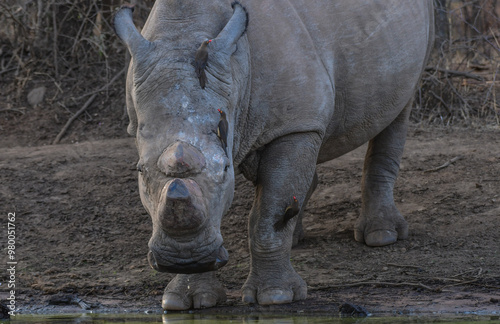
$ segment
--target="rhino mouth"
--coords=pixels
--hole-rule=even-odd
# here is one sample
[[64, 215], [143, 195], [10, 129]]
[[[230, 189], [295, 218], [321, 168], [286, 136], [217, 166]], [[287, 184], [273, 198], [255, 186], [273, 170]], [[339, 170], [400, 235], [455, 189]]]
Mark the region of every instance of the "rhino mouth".
[[164, 263], [158, 263], [157, 260], [158, 259], [154, 251], [150, 250], [148, 254], [148, 261], [151, 267], [155, 270], [161, 272], [165, 272], [181, 274], [189, 274], [206, 272], [210, 271], [214, 271], [221, 268], [228, 263], [228, 253], [226, 249], [222, 246], [221, 246], [216, 250], [209, 256], [199, 261], [182, 262], [174, 263], [170, 263], [162, 261]]

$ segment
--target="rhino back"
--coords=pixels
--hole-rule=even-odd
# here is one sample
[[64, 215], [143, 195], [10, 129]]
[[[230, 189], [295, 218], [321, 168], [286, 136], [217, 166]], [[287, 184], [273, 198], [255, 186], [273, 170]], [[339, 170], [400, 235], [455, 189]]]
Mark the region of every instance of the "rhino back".
[[330, 159], [350, 151], [373, 137], [393, 121], [411, 98], [424, 65], [433, 33], [432, 14], [432, 4], [430, 0], [413, 1], [387, 0], [373, 1], [360, 0], [340, 1], [274, 0], [270, 1], [243, 1], [251, 15], [248, 36], [251, 48], [252, 84], [250, 118], [260, 121], [253, 124], [251, 132], [256, 136], [254, 147], [262, 146], [278, 137], [295, 132], [318, 132], [324, 138], [319, 162]]

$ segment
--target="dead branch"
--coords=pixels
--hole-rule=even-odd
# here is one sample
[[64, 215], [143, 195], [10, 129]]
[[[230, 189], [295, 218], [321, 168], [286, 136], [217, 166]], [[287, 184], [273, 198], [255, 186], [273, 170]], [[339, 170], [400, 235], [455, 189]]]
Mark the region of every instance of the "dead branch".
[[494, 39], [498, 49], [499, 52], [500, 50], [500, 44], [497, 38], [497, 37], [493, 31], [493, 30], [490, 26], [490, 30], [489, 28], [491, 34], [493, 35], [489, 36], [485, 36], [486, 41], [487, 40], [491, 37]]
[[[482, 107], [481, 109], [484, 115], [484, 112], [485, 108], [488, 103], [488, 98], [489, 100], [490, 93], [493, 93], [493, 103], [494, 103], [493, 107], [495, 107], [496, 106], [495, 89], [496, 78], [499, 71], [499, 69], [497, 65], [493, 78], [491, 82], [491, 86], [489, 87], [484, 100], [483, 101]], [[492, 90], [493, 88], [493, 92]]]
[[0, 75], [1, 75], [3, 74], [17, 69], [17, 67], [13, 67], [15, 68], [11, 68], [0, 71]]
[[26, 113], [23, 110], [14, 108], [8, 108], [4, 109], [0, 109], [0, 112], [16, 112], [24, 115]]
[[462, 71], [448, 70], [447, 69], [430, 66], [429, 66], [425, 68], [425, 71], [435, 71], [439, 72], [444, 73], [451, 76], [460, 76], [473, 79], [480, 81], [485, 81], [483, 80], [485, 79], [478, 75], [467, 72]]
[[82, 108], [75, 113], [66, 123], [53, 142], [53, 144], [58, 144], [61, 138], [62, 138], [69, 127], [76, 118], [87, 109], [97, 96], [97, 93], [95, 93], [86, 101]]
[[88, 18], [91, 12], [92, 8], [92, 6], [88, 6], [88, 8], [85, 15], [84, 16], [85, 20], [81, 23], [80, 27], [74, 39], [74, 41], [73, 45], [71, 49], [71, 55], [75, 55], [76, 49], [77, 51], [77, 47], [78, 41], [79, 43], [81, 39], [80, 38], [81, 34], [84, 32], [84, 28], [86, 25], [86, 20], [88, 20]]
[[429, 169], [424, 171], [424, 173], [435, 172], [447, 167], [452, 164], [459, 160], [463, 159], [465, 157], [461, 156], [457, 156], [452, 159], [448, 161], [442, 165], [435, 168]]
[[75, 296], [71, 301], [72, 303], [77, 305], [81, 307], [83, 310], [87, 310], [91, 309], [91, 306], [81, 299]]
[[109, 87], [110, 86], [125, 72], [127, 68], [124, 68], [118, 72], [107, 84], [100, 88], [91, 92], [85, 94], [75, 99], [80, 99], [93, 94], [103, 91], [107, 90]]
[[460, 282], [464, 281], [460, 279], [441, 277], [436, 277], [423, 274], [413, 273], [407, 273], [407, 275], [413, 276], [415, 277], [424, 278], [428, 280], [432, 279], [433, 280], [444, 281]]
[[320, 287], [315, 289], [318, 290], [325, 290], [331, 288], [342, 288], [362, 286], [369, 285], [381, 286], [402, 287], [406, 286], [413, 287], [422, 288], [428, 290], [437, 292], [441, 292], [441, 289], [433, 288], [425, 285], [421, 283], [403, 282], [398, 283], [390, 282], [365, 281], [364, 282], [360, 282], [352, 283], [337, 285], [330, 285], [326, 287]]
[[19, 27], [22, 29], [24, 34], [27, 34], [27, 30], [24, 23], [18, 20], [17, 18], [12, 11], [11, 8], [6, 5], [2, 3], [0, 3], [0, 7], [4, 10], [3, 11], [9, 14], [9, 18], [13, 20], [17, 25]]
[[[124, 68], [118, 72], [107, 84], [98, 89], [94, 91], [84, 95], [76, 99], [80, 99], [89, 95], [92, 95], [85, 103], [82, 108], [75, 113], [67, 122], [56, 138], [53, 142], [53, 144], [58, 144], [60, 140], [71, 124], [80, 114], [84, 112], [93, 101], [96, 97], [98, 93], [105, 90], [119, 78], [126, 70], [126, 68]], [[62, 106], [65, 108], [67, 107]]]
[[58, 61], [58, 49], [57, 38], [58, 40], [57, 25], [56, 19], [57, 7], [55, 3], [53, 5], [52, 21], [53, 23], [53, 53], [54, 69], [55, 77], [57, 80], [59, 76]]
[[443, 106], [444, 106], [448, 113], [451, 113], [452, 110], [451, 109], [448, 105], [444, 100], [444, 99], [435, 93], [434, 91], [430, 90], [428, 92], [441, 102]]
[[404, 268], [410, 268], [417, 269], [417, 270], [422, 268], [422, 267], [411, 265], [400, 265], [392, 263], [387, 263], [387, 266], [397, 267]]
[[460, 283], [449, 284], [441, 287], [443, 288], [448, 287], [452, 287], [457, 286], [470, 284], [474, 283], [478, 281], [478, 279], [473, 279], [473, 280], [458, 282]]
[[464, 272], [459, 273], [451, 276], [452, 278], [453, 276], [453, 278], [462, 276], [473, 273], [474, 272], [478, 270], [476, 269], [470, 269]]
[[469, 283], [472, 285], [481, 287], [486, 288], [496, 289], [500, 290], [500, 286], [495, 286], [484, 284], [473, 282]]

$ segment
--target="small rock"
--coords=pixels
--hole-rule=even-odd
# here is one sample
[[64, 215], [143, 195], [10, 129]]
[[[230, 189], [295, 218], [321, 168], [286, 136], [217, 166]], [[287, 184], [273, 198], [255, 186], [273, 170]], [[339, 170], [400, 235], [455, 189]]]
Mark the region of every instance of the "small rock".
[[368, 312], [364, 307], [348, 303], [345, 303], [339, 306], [339, 313], [340, 317], [365, 317], [370, 316]]
[[490, 298], [490, 302], [493, 303], [498, 303], [499, 301], [499, 299], [497, 298], [492, 298], [494, 297]]
[[43, 87], [38, 87], [30, 91], [27, 97], [28, 103], [32, 106], [34, 107], [42, 102], [44, 98], [46, 90], [46, 87], [42, 86]]

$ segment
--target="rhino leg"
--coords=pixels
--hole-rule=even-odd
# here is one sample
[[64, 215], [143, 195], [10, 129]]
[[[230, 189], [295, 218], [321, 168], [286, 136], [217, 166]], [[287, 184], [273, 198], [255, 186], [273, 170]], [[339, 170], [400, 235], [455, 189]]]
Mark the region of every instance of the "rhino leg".
[[223, 286], [216, 277], [215, 271], [196, 274], [178, 274], [170, 282], [165, 289], [162, 301], [162, 307], [166, 310], [186, 310], [192, 308], [197, 308], [212, 307], [226, 300], [226, 294]]
[[411, 107], [411, 100], [397, 118], [379, 134], [370, 141], [366, 155], [364, 165], [362, 183], [362, 207], [360, 217], [355, 227], [355, 241], [364, 242], [370, 246], [382, 246], [394, 243], [399, 239], [406, 239], [408, 235], [408, 227], [407, 223], [394, 204], [393, 189], [397, 176], [406, 138], [409, 114]]
[[242, 300], [247, 303], [258, 303], [262, 305], [279, 304], [305, 299], [307, 295], [307, 287], [305, 283], [293, 268], [290, 261], [293, 233], [297, 217], [293, 217], [282, 230], [275, 230], [274, 225], [282, 216], [286, 208], [291, 202], [293, 196], [297, 197], [301, 207], [313, 181], [317, 155], [320, 144], [320, 137], [315, 133], [300, 133], [286, 136], [278, 139], [267, 145], [261, 156], [256, 184], [256, 195], [249, 219], [249, 232], [251, 259], [251, 266], [249, 275], [242, 289]]
[[313, 180], [309, 190], [304, 201], [300, 212], [297, 216], [297, 222], [294, 230], [293, 237], [293, 242], [292, 246], [294, 247], [298, 245], [298, 244], [304, 237], [304, 232], [302, 224], [303, 217], [305, 209], [310, 198], [312, 194], [315, 190], [317, 186], [318, 182], [318, 177], [316, 172], [315, 172]]

